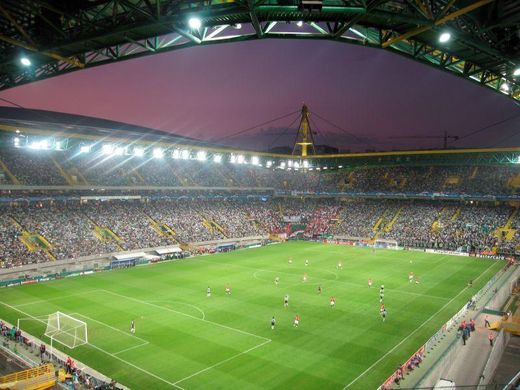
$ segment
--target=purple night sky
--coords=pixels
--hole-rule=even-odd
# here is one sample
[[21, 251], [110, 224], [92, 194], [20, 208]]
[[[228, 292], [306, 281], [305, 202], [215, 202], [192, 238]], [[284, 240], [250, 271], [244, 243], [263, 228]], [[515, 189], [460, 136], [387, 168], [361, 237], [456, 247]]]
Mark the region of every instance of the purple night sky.
[[[453, 145], [463, 147], [514, 146], [520, 145], [520, 135], [514, 136], [520, 124], [520, 107], [508, 98], [465, 80], [385, 51], [332, 42], [283, 40], [264, 40], [191, 48], [89, 69], [19, 87], [0, 93], [0, 97], [11, 100], [24, 107], [71, 113], [110, 119], [164, 130], [182, 135], [203, 139], [217, 139], [299, 109], [305, 100], [310, 109], [359, 137], [367, 138], [380, 149], [423, 147], [440, 147], [443, 140], [392, 140], [387, 137], [409, 135], [441, 135], [445, 131], [455, 135], [462, 135], [516, 115], [513, 119]], [[318, 130], [317, 143], [340, 145], [346, 149], [361, 150], [365, 148], [333, 127], [314, 117]], [[293, 121], [291, 116], [265, 127], [285, 128]], [[248, 136], [236, 142], [247, 142]]]

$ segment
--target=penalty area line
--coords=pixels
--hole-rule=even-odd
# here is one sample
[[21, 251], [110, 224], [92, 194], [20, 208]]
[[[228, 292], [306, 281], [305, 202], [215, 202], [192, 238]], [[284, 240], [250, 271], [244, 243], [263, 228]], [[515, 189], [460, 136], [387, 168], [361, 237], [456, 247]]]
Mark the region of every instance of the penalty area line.
[[167, 380], [140, 367], [123, 359], [118, 356], [103, 349], [92, 344], [88, 343], [87, 345], [114, 358], [115, 359], [120, 361], [127, 365], [128, 365], [150, 376], [171, 386], [181, 390], [185, 390], [183, 388], [179, 386], [174, 383]]
[[[384, 359], [413, 335], [418, 331], [432, 319], [449, 305], [461, 294], [468, 289], [469, 286], [467, 286], [462, 290], [448, 302], [426, 320], [422, 322], [420, 326], [410, 333], [391, 349], [369, 367], [364, 371], [357, 377], [343, 388], [343, 390], [347, 389], [365, 375]], [[476, 278], [475, 281], [481, 278], [489, 269], [495, 265], [494, 262]]]
[[264, 342], [246, 350], [230, 357], [219, 362], [211, 366], [207, 367], [192, 374], [173, 383], [175, 385], [182, 382], [192, 378], [207, 371], [219, 366], [250, 352], [267, 344], [271, 342], [273, 340], [268, 339], [268, 340]]
[[[142, 368], [119, 357], [93, 344], [87, 342], [87, 345], [104, 353], [111, 356], [115, 359], [120, 361], [142, 372], [163, 382], [171, 386], [181, 390], [185, 390], [181, 387], [165, 379]], [[1, 301], [0, 300], [0, 304], [10, 308], [23, 314], [28, 317], [33, 318], [37, 321], [44, 323], [47, 323], [38, 318], [20, 309]]]

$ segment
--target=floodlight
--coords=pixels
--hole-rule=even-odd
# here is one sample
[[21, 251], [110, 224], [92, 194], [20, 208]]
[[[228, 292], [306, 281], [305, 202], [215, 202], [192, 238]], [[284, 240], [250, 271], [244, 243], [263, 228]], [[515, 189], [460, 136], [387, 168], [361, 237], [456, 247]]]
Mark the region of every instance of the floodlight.
[[156, 158], [163, 158], [164, 154], [164, 152], [162, 148], [155, 148], [153, 151], [153, 157]]
[[20, 145], [20, 139], [19, 137], [15, 137], [13, 141], [14, 142], [14, 146], [17, 147], [21, 146]]
[[504, 92], [508, 92], [509, 90], [509, 86], [505, 81], [500, 87], [500, 89]]
[[20, 134], [20, 130], [17, 129], [15, 132], [17, 133], [15, 134]]
[[289, 167], [292, 167], [293, 165], [293, 161], [291, 160], [290, 159], [287, 163], [288, 168]]
[[185, 149], [183, 150], [181, 150], [181, 158], [185, 160], [189, 159], [190, 157], [190, 151]]
[[241, 23], [238, 23], [233, 26], [235, 29], [241, 29], [242, 27]]
[[259, 165], [260, 161], [258, 156], [252, 156], [251, 159], [251, 164], [254, 165]]
[[31, 61], [26, 57], [22, 57], [21, 59], [20, 57], [20, 63], [24, 66], [29, 66], [31, 65]]
[[231, 154], [230, 157], [230, 163], [234, 163], [233, 164], [237, 162], [237, 157], [233, 154]]
[[269, 168], [272, 166], [273, 162], [271, 161], [267, 161], [266, 163], [266, 167]]
[[519, 76], [520, 74], [520, 67], [519, 67], [515, 69], [513, 73], [514, 76]]
[[443, 32], [439, 37], [439, 42], [444, 43], [448, 42], [451, 38], [451, 34], [448, 32]]
[[113, 152], [114, 155], [116, 155], [120, 156], [124, 154], [125, 150], [125, 148], [121, 147], [116, 147]]
[[102, 153], [108, 155], [112, 154], [114, 151], [114, 146], [109, 144], [106, 144], [102, 146]]
[[207, 159], [207, 155], [206, 151], [200, 150], [199, 149], [196, 156], [197, 160], [201, 161], [205, 161]]
[[325, 170], [327, 170], [329, 168], [326, 166], [322, 168]]
[[303, 25], [303, 21], [299, 21], [295, 24], [299, 27], [302, 27]]
[[303, 166], [304, 168], [308, 168], [309, 166], [309, 164], [308, 160], [304, 160], [303, 162]]
[[285, 162], [281, 162], [280, 164], [280, 168], [283, 169], [285, 169], [286, 165], [286, 163]]
[[80, 153], [89, 153], [91, 150], [91, 146], [89, 145], [83, 145], [81, 146], [80, 147]]
[[222, 155], [218, 154], [215, 154], [213, 157], [213, 161], [216, 163], [221, 163], [222, 161]]
[[316, 167], [316, 170], [319, 171], [322, 169], [320, 167]]
[[237, 162], [238, 164], [242, 164], [246, 163], [245, 158], [243, 155], [238, 155], [237, 158]]
[[175, 159], [179, 159], [180, 157], [180, 150], [178, 149], [174, 149], [172, 153], [172, 158]]
[[40, 149], [48, 149], [49, 145], [49, 142], [46, 140], [41, 140], [40, 143]]
[[138, 157], [142, 157], [144, 154], [144, 149], [139, 147], [135, 147], [133, 150], [133, 152], [134, 156]]
[[200, 19], [195, 17], [193, 17], [189, 19], [188, 23], [190, 28], [196, 30], [198, 30], [201, 26], [202, 24]]
[[55, 144], [55, 149], [57, 150], [61, 150], [62, 148], [62, 143], [61, 141], [57, 141]]
[[298, 168], [300, 168], [300, 166], [299, 162], [294, 162], [294, 167], [297, 171]]
[[338, 166], [339, 170], [340, 169], [344, 167], [341, 165]]

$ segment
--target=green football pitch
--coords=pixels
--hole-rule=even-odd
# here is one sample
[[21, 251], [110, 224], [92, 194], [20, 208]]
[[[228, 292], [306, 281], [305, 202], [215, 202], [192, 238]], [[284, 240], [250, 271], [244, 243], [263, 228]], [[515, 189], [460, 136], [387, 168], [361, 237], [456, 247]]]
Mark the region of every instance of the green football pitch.
[[[303, 242], [292, 242], [284, 244], [189, 259], [5, 289], [1, 293], [0, 317], [13, 323], [23, 317], [22, 328], [36, 336], [42, 337], [46, 325], [43, 317], [59, 310], [88, 324], [88, 344], [64, 352], [133, 389], [253, 389], [268, 388], [373, 389], [377, 387], [475, 294], [503, 266], [499, 261], [412, 252], [371, 249]], [[379, 315], [379, 287], [385, 285], [385, 303], [388, 314], [385, 323]], [[415, 272], [421, 284], [408, 283], [408, 272]], [[295, 314], [301, 315], [300, 327], [292, 327]], [[130, 333], [130, 323], [134, 319], [136, 326], [135, 336]], [[284, 294], [289, 294], [289, 307], [283, 308]], [[336, 308], [330, 308], [330, 296], [336, 297]], [[225, 284], [231, 285], [231, 295], [225, 295]], [[367, 278], [373, 278], [374, 286], [368, 289]], [[277, 319], [274, 331], [270, 325], [272, 316]], [[212, 290], [211, 298], [205, 293], [209, 285]], [[336, 269], [339, 261], [343, 263], [343, 269]], [[467, 287], [468, 280], [473, 280], [473, 287]], [[273, 282], [279, 276], [279, 286]], [[302, 281], [306, 272], [307, 282]]]

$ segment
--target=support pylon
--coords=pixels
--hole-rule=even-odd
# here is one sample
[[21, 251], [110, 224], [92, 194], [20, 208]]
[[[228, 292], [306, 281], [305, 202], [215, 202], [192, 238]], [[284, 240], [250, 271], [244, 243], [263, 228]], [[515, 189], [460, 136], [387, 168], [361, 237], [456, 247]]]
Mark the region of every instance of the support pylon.
[[312, 131], [310, 126], [309, 119], [309, 112], [308, 108], [305, 103], [302, 106], [300, 123], [299, 127], [294, 144], [293, 148], [292, 155], [295, 155], [299, 146], [301, 149], [300, 157], [305, 159], [308, 155], [309, 146], [312, 150], [312, 154], [316, 154], [314, 144], [314, 140]]

